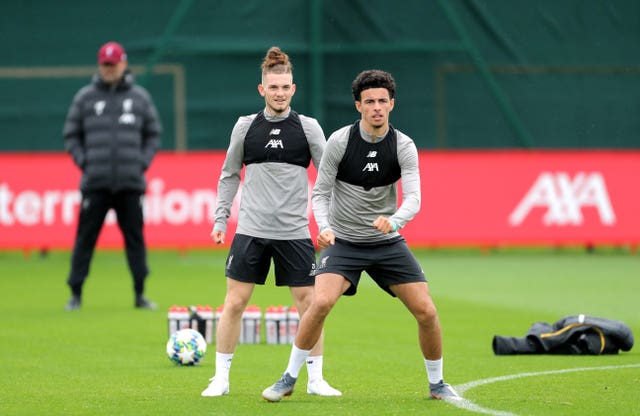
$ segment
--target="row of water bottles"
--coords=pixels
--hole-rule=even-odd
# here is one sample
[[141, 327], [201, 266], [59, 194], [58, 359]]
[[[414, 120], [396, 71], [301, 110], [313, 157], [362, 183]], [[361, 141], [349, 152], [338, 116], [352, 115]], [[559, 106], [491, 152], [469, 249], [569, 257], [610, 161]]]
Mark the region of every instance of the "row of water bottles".
[[[265, 309], [264, 317], [260, 308], [256, 305], [250, 305], [244, 311], [242, 317], [240, 338], [238, 343], [245, 344], [260, 344], [262, 340], [262, 328], [265, 328], [266, 344], [293, 344], [298, 328], [299, 320], [299, 314], [295, 306], [289, 307], [280, 305], [276, 307], [272, 305]], [[224, 307], [220, 306], [214, 311], [211, 306], [185, 306], [173, 305], [169, 310], [168, 317], [169, 335], [180, 329], [190, 328], [198, 330], [209, 344], [214, 343], [217, 326]]]
[[[299, 321], [299, 314], [295, 306], [290, 307], [279, 305], [281, 306], [270, 306], [265, 310], [264, 317], [264, 325], [267, 344], [289, 344], [293, 343], [298, 329]], [[260, 308], [254, 304], [246, 308], [242, 317], [241, 331], [239, 343], [244, 344], [260, 344], [262, 339], [262, 326], [263, 316]]]
[[198, 330], [204, 338], [209, 344], [214, 342], [218, 314], [213, 311], [212, 307], [208, 305], [204, 306], [200, 305], [187, 307], [183, 305], [174, 305], [169, 308], [168, 317], [168, 330], [170, 336], [178, 330], [183, 329], [190, 328]]
[[292, 344], [297, 333], [300, 318], [296, 307], [270, 306], [265, 310], [265, 322], [266, 344]]

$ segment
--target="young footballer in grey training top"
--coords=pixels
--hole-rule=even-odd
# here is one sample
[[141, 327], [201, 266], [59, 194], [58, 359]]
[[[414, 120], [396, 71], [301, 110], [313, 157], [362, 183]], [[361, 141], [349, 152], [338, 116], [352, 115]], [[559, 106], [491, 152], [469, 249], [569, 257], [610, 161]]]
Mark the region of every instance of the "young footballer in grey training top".
[[[312, 195], [313, 209], [319, 228], [318, 243], [323, 250], [319, 255], [314, 295], [311, 303], [300, 323], [287, 368], [280, 380], [263, 391], [262, 396], [269, 401], [278, 401], [292, 393], [301, 366], [320, 336], [325, 319], [341, 295], [355, 295], [362, 271], [366, 271], [379, 286], [393, 297], [398, 297], [417, 320], [419, 342], [427, 372], [431, 397], [435, 399], [458, 399], [456, 392], [443, 381], [441, 330], [435, 306], [431, 298], [423, 271], [398, 231], [418, 213], [420, 206], [420, 180], [417, 149], [412, 140], [389, 124], [389, 115], [394, 107], [395, 81], [389, 73], [378, 70], [368, 70], [359, 74], [353, 82], [352, 89], [356, 108], [361, 114], [361, 120], [334, 132], [328, 140]], [[397, 183], [401, 180], [403, 200], [397, 207]]]
[[[234, 351], [240, 335], [242, 314], [249, 301], [256, 284], [264, 285], [272, 259], [275, 269], [276, 286], [289, 286], [296, 306], [303, 317], [311, 299], [314, 281], [312, 271], [315, 266], [315, 251], [308, 226], [308, 178], [307, 169], [311, 161], [318, 167], [326, 142], [323, 131], [316, 120], [297, 113], [289, 107], [296, 89], [288, 56], [275, 46], [267, 51], [262, 66], [262, 81], [257, 90], [265, 100], [265, 109], [256, 114], [240, 117], [234, 126], [218, 185], [218, 194], [215, 215], [215, 223], [211, 236], [216, 244], [224, 243], [227, 224], [233, 200], [238, 190], [242, 167], [246, 166], [237, 230], [229, 252], [226, 265], [227, 291], [220, 320], [217, 328], [215, 374], [201, 396], [220, 396], [229, 393], [229, 374]], [[307, 357], [308, 380], [307, 393], [325, 396], [340, 396], [341, 392], [333, 388], [322, 378], [322, 338], [320, 334]]]

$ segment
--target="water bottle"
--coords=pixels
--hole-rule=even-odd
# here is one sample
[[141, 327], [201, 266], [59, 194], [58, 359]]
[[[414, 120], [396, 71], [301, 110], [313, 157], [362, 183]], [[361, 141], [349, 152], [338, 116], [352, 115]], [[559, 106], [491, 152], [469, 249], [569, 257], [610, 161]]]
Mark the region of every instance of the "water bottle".
[[179, 307], [176, 305], [174, 305], [169, 308], [168, 315], [168, 328], [169, 336], [170, 336], [178, 330], [178, 321], [180, 317]]
[[204, 321], [201, 317], [199, 313], [200, 305], [196, 306], [189, 306], [190, 316], [190, 325], [189, 327], [196, 330], [204, 337]]
[[190, 320], [190, 314], [189, 309], [185, 306], [178, 306], [177, 309], [176, 313], [178, 324], [178, 330], [190, 328], [191, 323]]
[[297, 332], [299, 324], [299, 319], [300, 319], [298, 311], [295, 305], [288, 309], [287, 314], [287, 341], [290, 345], [294, 342]]
[[210, 305], [206, 305], [201, 308], [199, 315], [203, 318], [205, 322], [204, 335], [206, 342], [209, 344], [213, 343], [215, 338], [214, 327], [214, 313], [213, 309]]
[[240, 343], [247, 344], [255, 344], [259, 343], [261, 324], [260, 326], [261, 316], [261, 312], [259, 307], [255, 305], [250, 305], [244, 310], [242, 317], [242, 322]]
[[277, 330], [278, 332], [278, 324], [276, 320], [276, 308], [271, 304], [265, 311], [265, 321], [266, 343], [269, 344], [278, 344]]
[[190, 307], [191, 315], [191, 328], [196, 329], [203, 337], [207, 343], [211, 343], [213, 339], [213, 312], [212, 308], [208, 305], [206, 306], [199, 305]]
[[287, 331], [287, 311], [285, 307], [280, 305], [276, 308], [275, 313], [277, 325], [277, 344], [285, 344], [288, 342]]

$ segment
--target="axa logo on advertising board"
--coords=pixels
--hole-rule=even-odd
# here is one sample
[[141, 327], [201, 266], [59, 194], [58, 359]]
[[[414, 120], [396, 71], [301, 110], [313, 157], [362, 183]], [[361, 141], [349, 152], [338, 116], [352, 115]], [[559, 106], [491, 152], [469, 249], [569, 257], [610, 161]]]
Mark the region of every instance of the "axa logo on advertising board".
[[590, 207], [596, 210], [601, 223], [606, 226], [613, 226], [616, 222], [616, 217], [603, 175], [599, 172], [584, 173], [580, 172], [572, 176], [565, 172], [541, 172], [533, 184], [511, 213], [508, 219], [510, 225], [516, 227], [521, 225], [527, 218], [534, 208], [547, 208], [541, 222], [546, 226], [579, 226], [584, 223], [583, 208]]

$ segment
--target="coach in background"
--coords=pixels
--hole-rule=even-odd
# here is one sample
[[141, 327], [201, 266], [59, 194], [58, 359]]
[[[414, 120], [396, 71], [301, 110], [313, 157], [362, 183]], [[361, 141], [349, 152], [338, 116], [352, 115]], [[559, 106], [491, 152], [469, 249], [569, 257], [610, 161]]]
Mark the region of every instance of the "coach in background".
[[149, 273], [143, 229], [143, 198], [146, 188], [144, 173], [149, 167], [160, 144], [161, 125], [152, 98], [144, 88], [134, 84], [133, 76], [127, 68], [126, 52], [120, 44], [109, 41], [98, 50], [98, 72], [93, 78], [92, 83], [79, 90], [75, 96], [68, 113], [64, 127], [65, 148], [82, 172], [80, 187], [82, 197], [70, 271], [67, 282], [71, 290], [71, 297], [65, 309], [71, 311], [81, 307], [82, 291], [98, 237], [109, 209], [113, 208], [117, 216], [118, 224], [124, 238], [128, 265], [132, 275], [136, 308], [156, 309], [156, 305], [144, 297], [145, 279]]

